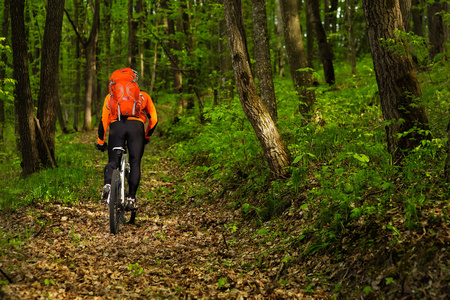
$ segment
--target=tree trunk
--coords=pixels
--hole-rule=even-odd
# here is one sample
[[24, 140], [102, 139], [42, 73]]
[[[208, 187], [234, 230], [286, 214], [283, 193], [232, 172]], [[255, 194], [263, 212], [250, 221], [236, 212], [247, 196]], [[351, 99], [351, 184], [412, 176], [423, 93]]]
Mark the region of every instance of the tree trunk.
[[356, 73], [356, 46], [354, 34], [354, 20], [355, 4], [355, 0], [349, 0], [345, 2], [345, 11], [347, 27], [347, 38], [348, 44], [347, 46], [349, 51], [348, 52], [348, 60], [351, 66], [352, 74], [355, 75]]
[[398, 0], [363, 0], [363, 6], [376, 77], [381, 100], [381, 106], [384, 119], [390, 123], [386, 127], [388, 146], [388, 150], [392, 155], [395, 163], [400, 162], [408, 150], [412, 149], [421, 143], [421, 140], [427, 137], [421, 130], [428, 131], [428, 119], [423, 105], [419, 103], [422, 94], [413, 65], [412, 59], [407, 54], [403, 54], [389, 50], [381, 44], [381, 39], [386, 40], [393, 39], [400, 43], [404, 43], [395, 35], [394, 31], [403, 29], [401, 14]]
[[[282, 27], [281, 22], [277, 22], [276, 31], [276, 35], [278, 39], [277, 48], [277, 52], [278, 56], [276, 62], [275, 62], [278, 67], [278, 76], [283, 78], [284, 74], [284, 62], [283, 57], [284, 57], [283, 53], [282, 34]], [[281, 11], [279, 3], [279, 0], [276, 1], [278, 2], [277, 9], [277, 16], [278, 20], [281, 20]]]
[[129, 0], [128, 5], [128, 50], [127, 65], [134, 70], [137, 70], [136, 65], [136, 56], [137, 52], [136, 52], [138, 24], [139, 26], [139, 24], [137, 20], [133, 18], [134, 4], [133, 5], [134, 0]]
[[34, 108], [32, 100], [28, 68], [28, 49], [26, 39], [24, 20], [24, 4], [25, 0], [16, 0], [10, 2], [11, 22], [11, 26], [12, 30], [11, 35], [13, 55], [13, 59], [14, 79], [16, 80], [15, 91], [15, 107], [16, 115], [20, 114], [20, 118], [18, 118], [19, 128], [19, 143], [22, 156], [22, 170], [21, 177], [25, 177], [39, 170], [38, 152], [36, 144], [36, 139], [34, 115]]
[[290, 71], [292, 79], [300, 100], [299, 110], [304, 116], [310, 113], [315, 102], [316, 102], [315, 91], [311, 88], [313, 83], [312, 70], [308, 69], [308, 66], [303, 44], [303, 39], [301, 31], [299, 17], [296, 0], [279, 0], [282, 18], [283, 33]]
[[277, 114], [277, 108], [274, 88], [271, 65], [270, 50], [267, 26], [266, 5], [265, 0], [253, 0], [253, 11], [254, 41], [255, 47], [256, 73], [259, 80], [259, 86], [261, 99], [275, 124], [278, 122]]
[[[154, 41], [155, 45], [154, 48], [154, 52], [152, 72], [150, 86], [149, 92], [150, 90], [150, 94], [153, 92], [155, 80], [156, 80], [156, 73], [158, 48], [158, 40], [156, 40]], [[155, 11], [156, 19], [155, 24], [155, 28], [158, 28], [159, 24], [159, 14], [160, 0], [158, 0], [157, 6]]]
[[[234, 85], [229, 82], [235, 77], [231, 74], [232, 68], [232, 64], [231, 57], [228, 46], [225, 41], [227, 37], [226, 32], [227, 29], [225, 20], [221, 18], [218, 22], [219, 22], [219, 36], [218, 47], [219, 57], [220, 81], [220, 92], [218, 96], [219, 99], [227, 99], [227, 101], [231, 101], [234, 96]], [[223, 2], [222, 0], [218, 2]]]
[[[309, 68], [314, 68], [314, 33], [313, 18], [311, 10], [311, 8], [308, 4], [308, 2], [312, 0], [306, 0], [305, 10], [306, 20], [305, 24], [306, 30], [306, 49], [307, 63]], [[300, 13], [300, 8], [299, 10], [299, 15]]]
[[[175, 40], [175, 22], [169, 14], [166, 14], [167, 32], [167, 37], [169, 41], [169, 50], [167, 54], [169, 57], [171, 63], [172, 73], [172, 80], [173, 93], [177, 95], [181, 95], [182, 80], [182, 76], [181, 72], [178, 67], [179, 63], [178, 56], [174, 53], [178, 48], [177, 42]], [[169, 10], [168, 4], [168, 0], [161, 0], [161, 7], [163, 11]]]
[[[185, 37], [185, 43], [184, 47], [186, 51], [187, 56], [190, 57], [190, 61], [194, 62], [193, 52], [194, 48], [193, 38], [190, 32], [191, 30], [191, 22], [189, 14], [189, 9], [190, 9], [187, 5], [188, 0], [181, 4], [182, 16], [182, 21], [183, 33]], [[196, 79], [195, 64], [194, 63], [187, 65], [187, 69], [189, 69], [188, 75], [186, 79], [187, 83], [184, 88], [187, 93], [187, 102], [186, 109], [192, 111], [195, 107], [194, 87]]]
[[[9, 20], [10, 0], [5, 0], [4, 3], [3, 19], [2, 24], [2, 29], [1, 33], [3, 37], [7, 37], [9, 30]], [[0, 96], [0, 149], [1, 151], [4, 141], [4, 135], [5, 115], [5, 111], [4, 100]], [[4, 79], [6, 77], [7, 59], [6, 51], [2, 51], [1, 61], [5, 63], [0, 66], [0, 78]], [[6, 39], [1, 42], [1, 47], [5, 47], [7, 43]], [[4, 82], [2, 80], [0, 87], [0, 89], [3, 89]]]
[[[79, 114], [81, 103], [81, 68], [81, 48], [80, 44], [81, 42], [79, 38], [77, 37], [74, 42], [75, 46], [75, 50], [76, 58], [75, 62], [76, 72], [76, 80], [74, 88], [75, 90], [74, 109], [73, 130], [78, 131], [79, 118]], [[79, 22], [79, 4], [78, 0], [74, 0], [74, 28], [76, 32], [78, 32]]]
[[[52, 166], [51, 160], [55, 161], [55, 141], [56, 121], [58, 117], [58, 109], [60, 104], [59, 93], [59, 78], [58, 74], [59, 68], [59, 53], [61, 37], [64, 5], [64, 0], [48, 0], [47, 5], [47, 12], [44, 35], [41, 53], [40, 90], [38, 98], [38, 106], [37, 117], [41, 126], [44, 140], [37, 138], [37, 143], [40, 161], [44, 168]], [[47, 156], [46, 146], [50, 151], [51, 158]]]
[[410, 28], [411, 10], [411, 6], [412, 6], [411, 0], [399, 0], [399, 2], [402, 18], [404, 31], [407, 32], [409, 32]]
[[[312, 0], [308, 0], [309, 5], [312, 16], [312, 19], [317, 40], [319, 49], [320, 56], [323, 66], [325, 80], [329, 85], [333, 85], [335, 82], [335, 75], [333, 63], [334, 55], [330, 45], [327, 40], [327, 36], [322, 24], [320, 13], [319, 2]], [[353, 55], [355, 55], [354, 52], [353, 50]]]
[[249, 64], [246, 46], [245, 35], [242, 12], [241, 0], [224, 0], [225, 17], [227, 26], [228, 39], [236, 81], [237, 88], [243, 109], [253, 128], [261, 144], [267, 162], [274, 178], [284, 178], [288, 173], [288, 167], [291, 161], [290, 155], [283, 143], [276, 127], [273, 121], [258, 95]]
[[411, 10], [413, 22], [413, 30], [414, 34], [418, 35], [423, 37], [424, 35], [423, 25], [424, 25], [423, 19], [424, 17], [424, 7], [423, 0], [412, 0], [412, 6]]
[[86, 79], [85, 102], [84, 122], [83, 129], [88, 130], [92, 129], [92, 102], [95, 97], [96, 99], [96, 84], [95, 80], [96, 72], [96, 51], [98, 39], [100, 7], [100, 0], [95, 0], [95, 4], [93, 21], [89, 37], [85, 45], [86, 59]]
[[450, 121], [447, 126], [447, 139], [448, 137], [447, 144], [447, 157], [445, 163], [444, 171], [445, 177], [447, 183], [450, 183]]
[[330, 25], [330, 29], [332, 33], [336, 33], [337, 31], [337, 16], [339, 0], [330, 0], [331, 3], [329, 11]]
[[430, 48], [429, 53], [429, 59], [433, 60], [436, 55], [441, 53], [445, 53], [445, 30], [446, 30], [445, 26], [441, 12], [445, 12], [447, 4], [436, 1], [436, 2], [428, 4], [428, 31]]

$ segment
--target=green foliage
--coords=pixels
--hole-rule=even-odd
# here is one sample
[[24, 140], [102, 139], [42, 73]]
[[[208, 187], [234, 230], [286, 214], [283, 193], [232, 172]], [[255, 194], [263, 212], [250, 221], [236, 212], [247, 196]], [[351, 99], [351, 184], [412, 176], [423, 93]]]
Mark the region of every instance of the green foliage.
[[[307, 217], [308, 223], [296, 239], [301, 248], [306, 240], [310, 241], [302, 252], [306, 256], [331, 249], [355, 224], [364, 224], [374, 218], [384, 219], [384, 227], [394, 243], [401, 238], [402, 231], [420, 229], [425, 211], [448, 197], [445, 183], [441, 181], [447, 140], [446, 127], [450, 120], [447, 112], [449, 92], [446, 82], [449, 65], [444, 62], [435, 63], [428, 73], [419, 73], [423, 94], [416, 102], [426, 107], [429, 119], [432, 139], [422, 141], [419, 147], [410, 151], [401, 165], [393, 165], [391, 157], [387, 151], [386, 137], [373, 66], [371, 59], [363, 59], [358, 64], [358, 75], [352, 75], [349, 66], [340, 65], [336, 68], [341, 74], [335, 87], [319, 86], [316, 91], [318, 100], [315, 116], [325, 121], [321, 126], [314, 121], [304, 126], [297, 113], [298, 101], [290, 80], [275, 78], [275, 83], [279, 117], [278, 128], [293, 157], [290, 179], [285, 181], [271, 181], [257, 140], [236, 99], [224, 105], [213, 106], [209, 98], [205, 103], [205, 124], [190, 115], [182, 115], [178, 123], [171, 129], [171, 137], [179, 138], [170, 149], [179, 162], [191, 168], [192, 172], [186, 179], [190, 181], [207, 180], [212, 188], [221, 186], [223, 192], [217, 191], [217, 195], [223, 196], [226, 192], [244, 218], [253, 219], [258, 226], [293, 207], [293, 212]], [[392, 218], [392, 210], [401, 212], [401, 222]], [[262, 228], [258, 236], [265, 237], [267, 232]], [[204, 194], [211, 194], [205, 189]]]
[[19, 179], [20, 171], [20, 155], [11, 144], [7, 144], [3, 157], [4, 163], [1, 164], [2, 179], [0, 183], [0, 208], [8, 207], [13, 208], [33, 203], [61, 203], [67, 205], [71, 205], [75, 204], [82, 199], [97, 198], [102, 179], [99, 175], [99, 167], [96, 160], [93, 160], [89, 153], [95, 151], [93, 148], [76, 141], [81, 135], [74, 135], [65, 135], [57, 138], [56, 145], [56, 162], [59, 167], [52, 169], [45, 169], [24, 179]]

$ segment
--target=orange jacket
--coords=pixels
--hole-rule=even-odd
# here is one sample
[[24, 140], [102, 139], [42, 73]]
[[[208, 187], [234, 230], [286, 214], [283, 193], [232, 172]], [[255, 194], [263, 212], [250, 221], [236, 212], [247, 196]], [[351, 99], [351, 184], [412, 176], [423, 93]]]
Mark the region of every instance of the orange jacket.
[[[145, 133], [145, 138], [148, 139], [152, 135], [157, 124], [157, 115], [155, 107], [150, 97], [147, 93], [140, 91], [144, 99], [144, 106], [142, 109], [143, 113], [138, 116], [134, 117], [128, 117], [129, 120], [138, 120], [146, 124], [147, 118], [149, 119], [147, 127]], [[98, 130], [98, 144], [102, 145], [105, 141], [107, 130], [110, 124], [117, 121], [116, 116], [112, 116], [108, 104], [111, 97], [109, 93], [105, 98], [103, 107], [102, 111], [102, 115]]]

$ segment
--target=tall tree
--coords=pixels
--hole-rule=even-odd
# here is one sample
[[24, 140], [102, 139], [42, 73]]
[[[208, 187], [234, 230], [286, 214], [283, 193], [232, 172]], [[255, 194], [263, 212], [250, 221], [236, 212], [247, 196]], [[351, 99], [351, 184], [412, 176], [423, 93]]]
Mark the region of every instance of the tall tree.
[[417, 36], [424, 36], [423, 24], [424, 14], [424, 5], [423, 0], [412, 0], [412, 4], [411, 11], [413, 22], [413, 30], [414, 34], [419, 35]]
[[101, 0], [95, 0], [93, 8], [92, 6], [93, 14], [92, 25], [87, 38], [79, 31], [77, 24], [74, 23], [66, 10], [66, 14], [70, 21], [74, 30], [75, 31], [80, 42], [83, 45], [86, 58], [85, 81], [85, 96], [84, 119], [83, 130], [90, 130], [92, 127], [92, 119], [93, 99], [97, 99], [96, 82], [95, 78], [96, 76], [96, 60], [100, 18], [100, 4]]
[[405, 32], [409, 32], [410, 28], [411, 12], [412, 1], [410, 0], [399, 0], [399, 2], [402, 18], [403, 23], [403, 27]]
[[256, 73], [259, 80], [259, 86], [261, 98], [262, 101], [269, 113], [275, 123], [278, 121], [276, 100], [272, 74], [269, 43], [267, 24], [266, 5], [265, 0], [252, 0], [254, 36], [255, 49]]
[[93, 105], [92, 101], [97, 98], [96, 87], [96, 82], [95, 78], [96, 74], [96, 54], [99, 30], [100, 8], [100, 0], [95, 0], [94, 5], [94, 13], [93, 18], [92, 25], [88, 39], [82, 39], [82, 43], [85, 47], [86, 59], [86, 77], [85, 100], [85, 106], [84, 119], [83, 130], [90, 130], [92, 127], [92, 111]]
[[65, 0], [48, 0], [47, 5], [47, 12], [44, 35], [41, 53], [40, 91], [38, 98], [38, 106], [37, 117], [41, 126], [44, 140], [40, 139], [37, 140], [40, 161], [44, 167], [48, 167], [54, 165], [55, 157], [55, 140], [56, 122], [60, 109], [58, 69], [59, 63], [59, 53], [62, 27], [64, 4]]
[[443, 17], [443, 13], [446, 11], [447, 5], [444, 1], [434, 0], [434, 2], [428, 2], [428, 31], [430, 48], [429, 53], [429, 58], [433, 60], [435, 56], [440, 53], [445, 53], [445, 40], [446, 42], [445, 33], [446, 27], [444, 23]]
[[270, 115], [258, 95], [250, 67], [247, 47], [245, 30], [243, 21], [241, 0], [224, 0], [225, 17], [227, 26], [228, 38], [228, 42], [230, 49], [238, 93], [243, 109], [253, 128], [260, 142], [267, 162], [274, 178], [280, 178], [286, 176], [288, 172], [287, 168], [290, 164], [291, 160], [290, 154], [282, 141], [278, 131]]
[[179, 67], [179, 58], [177, 54], [177, 50], [179, 50], [179, 46], [175, 38], [175, 22], [173, 14], [169, 6], [169, 0], [161, 0], [160, 5], [162, 10], [165, 14], [164, 23], [166, 31], [166, 35], [169, 42], [169, 48], [166, 52], [169, 58], [171, 63], [172, 73], [172, 83], [173, 93], [179, 95], [181, 94], [182, 80], [182, 75], [181, 71]]
[[134, 0], [129, 0], [128, 3], [128, 50], [127, 63], [128, 67], [133, 68], [131, 69], [137, 70], [136, 59], [138, 47], [137, 49], [137, 35], [139, 23], [137, 19], [133, 18], [133, 13], [135, 9], [134, 2]]
[[312, 71], [308, 67], [303, 44], [303, 39], [300, 25], [298, 9], [296, 0], [279, 0], [281, 12], [281, 19], [283, 27], [283, 33], [290, 71], [292, 79], [300, 100], [299, 111], [304, 115], [308, 114], [311, 110], [316, 101], [315, 92], [312, 88], [313, 82]]
[[[420, 144], [422, 139], [425, 139], [428, 128], [428, 119], [423, 105], [420, 105], [421, 91], [411, 57], [407, 53], [405, 45], [394, 32], [403, 29], [399, 0], [363, 0], [363, 7], [374, 66], [381, 102], [383, 117], [388, 123], [386, 129], [388, 144], [388, 150], [393, 156], [394, 162], [400, 162], [407, 151]], [[399, 47], [405, 47], [404, 53], [392, 50], [382, 44], [381, 40], [388, 41], [395, 41]]]
[[355, 21], [354, 20], [356, 0], [350, 0], [345, 2], [345, 10], [347, 29], [347, 40], [349, 61], [351, 66], [352, 74], [356, 74], [356, 46], [354, 32], [354, 26]]
[[[3, 4], [4, 7], [3, 16], [1, 36], [4, 37], [10, 36], [8, 35], [9, 29], [9, 20], [10, 0], [5, 0]], [[4, 141], [4, 136], [5, 114], [5, 110], [4, 99], [0, 97], [0, 147]], [[3, 51], [1, 55], [0, 78], [2, 81], [0, 84], [0, 88], [2, 88], [4, 84], [3, 80], [6, 76], [7, 58], [6, 51]], [[7, 42], [6, 38], [1, 41], [1, 45], [5, 50]]]
[[311, 12], [314, 29], [316, 34], [316, 38], [318, 43], [319, 52], [321, 61], [323, 65], [325, 80], [329, 85], [333, 85], [335, 82], [335, 75], [334, 68], [333, 64], [334, 54], [330, 45], [328, 42], [326, 33], [322, 24], [320, 13], [319, 1], [308, 0], [309, 7]]
[[35, 124], [34, 115], [34, 107], [31, 94], [30, 82], [28, 68], [28, 49], [25, 30], [24, 13], [25, 0], [16, 0], [10, 2], [11, 24], [11, 37], [12, 41], [14, 78], [16, 80], [15, 93], [15, 109], [16, 115], [21, 115], [18, 119], [19, 130], [19, 143], [22, 156], [22, 171], [21, 176], [25, 177], [39, 170], [38, 150], [36, 144]]

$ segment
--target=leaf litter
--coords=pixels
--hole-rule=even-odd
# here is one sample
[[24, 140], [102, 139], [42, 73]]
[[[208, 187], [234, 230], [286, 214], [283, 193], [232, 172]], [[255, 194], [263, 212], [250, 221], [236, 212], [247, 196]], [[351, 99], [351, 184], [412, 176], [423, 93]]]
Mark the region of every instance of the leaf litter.
[[[266, 222], [257, 228], [237, 210], [229, 209], [226, 197], [207, 202], [203, 198], [187, 197], [181, 202], [179, 196], [194, 184], [183, 182], [183, 170], [156, 148], [157, 164], [145, 155], [137, 224], [122, 226], [118, 235], [109, 234], [108, 208], [91, 199], [79, 199], [78, 204], [66, 205], [45, 203], [28, 206], [9, 213], [0, 213], [0, 270], [13, 282], [9, 283], [0, 276], [0, 298], [9, 299], [333, 299], [337, 295], [365, 299], [445, 299], [449, 293], [449, 228], [445, 222], [438, 224], [424, 224], [423, 235], [412, 231], [394, 235], [378, 220], [366, 220], [364, 224], [355, 223], [328, 251], [317, 248], [320, 243], [312, 237], [304, 237], [303, 230], [312, 220], [304, 211], [300, 201], [293, 201], [292, 207], [277, 219]], [[368, 245], [361, 244], [360, 236], [367, 236], [376, 245], [365, 251]], [[103, 167], [99, 164], [99, 176]]]

